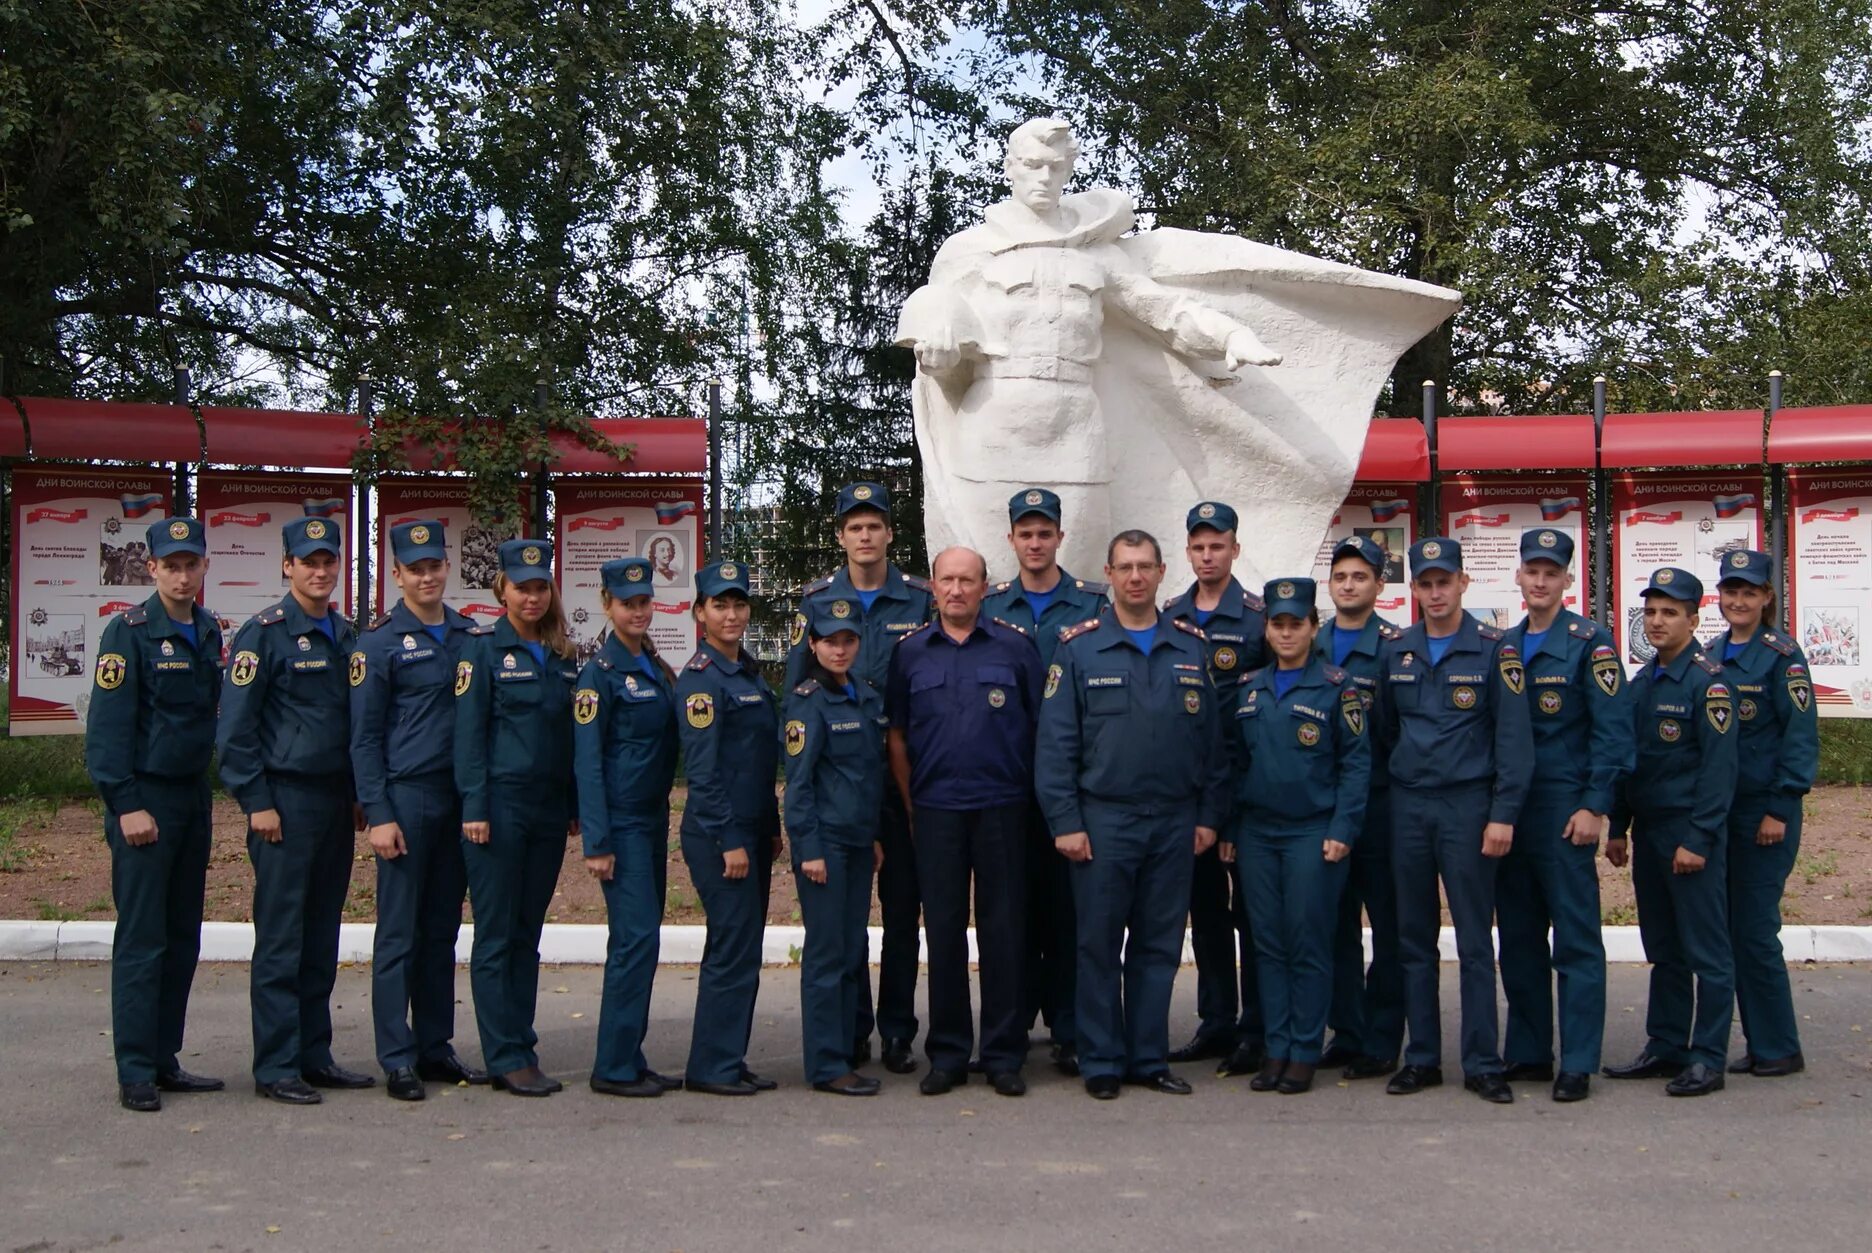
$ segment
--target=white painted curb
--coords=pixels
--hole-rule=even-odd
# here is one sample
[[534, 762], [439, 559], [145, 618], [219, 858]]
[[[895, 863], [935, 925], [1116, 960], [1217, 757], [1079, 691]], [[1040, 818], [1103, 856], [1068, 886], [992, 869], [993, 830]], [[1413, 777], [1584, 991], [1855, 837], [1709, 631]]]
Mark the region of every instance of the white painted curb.
[[[109, 961], [115, 923], [108, 921], [47, 922], [17, 920], [0, 922], [0, 960], [37, 961]], [[1789, 962], [1833, 962], [1872, 961], [1872, 926], [1789, 926], [1782, 929], [1781, 940]], [[548, 924], [544, 929], [540, 950], [542, 961], [558, 964], [603, 964], [608, 930], [604, 926]], [[201, 961], [248, 962], [252, 956], [253, 930], [250, 923], [208, 922], [202, 926]], [[696, 964], [701, 960], [706, 928], [686, 924], [661, 928], [660, 965]], [[769, 925], [764, 932], [763, 960], [766, 965], [791, 965], [805, 937], [802, 926]], [[1637, 927], [1619, 926], [1602, 929], [1608, 961], [1638, 963], [1645, 960]], [[372, 959], [373, 924], [345, 924], [340, 928], [339, 957], [342, 962], [367, 963]], [[464, 925], [457, 946], [457, 961], [466, 963], [472, 948], [473, 926]], [[1439, 936], [1442, 960], [1456, 960], [1454, 933], [1445, 927]], [[880, 928], [870, 928], [871, 959], [877, 961], [881, 942]], [[976, 956], [973, 928], [968, 935], [971, 960]], [[1184, 962], [1192, 960], [1186, 936]]]

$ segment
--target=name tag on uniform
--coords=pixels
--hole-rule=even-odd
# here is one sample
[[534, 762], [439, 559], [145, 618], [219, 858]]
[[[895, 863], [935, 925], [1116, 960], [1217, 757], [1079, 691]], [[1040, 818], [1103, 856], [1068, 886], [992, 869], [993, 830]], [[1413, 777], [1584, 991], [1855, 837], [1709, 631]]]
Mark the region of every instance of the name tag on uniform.
[[1486, 676], [1482, 674], [1450, 674], [1446, 676], [1446, 684], [1478, 684], [1485, 681]]
[[1374, 678], [1366, 676], [1352, 676], [1353, 681], [1356, 686], [1376, 688], [1376, 682]]
[[1414, 673], [1403, 673], [1391, 672], [1387, 677], [1389, 682], [1402, 684], [1415, 683], [1418, 681], [1418, 675]]
[[741, 705], [755, 705], [762, 704], [764, 699], [760, 692], [739, 694], [736, 699]]
[[329, 660], [324, 658], [315, 659], [296, 659], [291, 662], [291, 669], [301, 672], [322, 671], [329, 668]]
[[433, 658], [436, 654], [436, 650], [431, 647], [398, 652], [394, 655], [399, 663], [406, 663]]
[[159, 672], [188, 671], [193, 667], [190, 661], [182, 659], [174, 659], [172, 660], [159, 660], [154, 663], [154, 669]]
[[853, 721], [831, 722], [827, 724], [829, 732], [848, 732], [862, 729], [862, 721], [854, 720]]
[[1297, 703], [1290, 707], [1293, 713], [1324, 721], [1328, 720], [1328, 715], [1320, 711], [1302, 704]]
[[1086, 687], [1091, 688], [1113, 688], [1127, 686], [1127, 677], [1122, 675], [1108, 675], [1106, 676], [1089, 676], [1086, 680]]
[[498, 681], [504, 682], [523, 681], [536, 681], [540, 676], [532, 670], [525, 670], [514, 669], [494, 671], [494, 678]]
[[1661, 703], [1654, 706], [1654, 713], [1685, 715], [1690, 713], [1689, 707], [1684, 704], [1669, 704]]
[[1212, 631], [1207, 631], [1206, 636], [1211, 642], [1228, 643], [1243, 643], [1245, 638], [1242, 634], [1228, 634]]
[[1759, 684], [1735, 684], [1737, 690], [1744, 693], [1762, 693], [1765, 689], [1765, 685]]
[[1570, 681], [1567, 675], [1551, 675], [1549, 676], [1536, 676], [1531, 680], [1535, 686], [1554, 686], [1567, 685]]
[[922, 623], [910, 622], [912, 623], [886, 624], [885, 630], [893, 632], [906, 632], [917, 629]]
[[1204, 681], [1201, 677], [1190, 675], [1179, 674], [1175, 676], [1178, 684], [1198, 688], [1205, 686]]

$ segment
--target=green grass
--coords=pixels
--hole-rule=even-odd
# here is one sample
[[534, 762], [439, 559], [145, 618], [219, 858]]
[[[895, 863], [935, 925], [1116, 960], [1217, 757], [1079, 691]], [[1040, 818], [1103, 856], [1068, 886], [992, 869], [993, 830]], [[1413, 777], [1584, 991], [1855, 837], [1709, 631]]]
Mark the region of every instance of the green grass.
[[1794, 870], [1810, 885], [1814, 884], [1822, 877], [1838, 874], [1838, 859], [1836, 853], [1831, 850], [1817, 853], [1803, 852], [1797, 855]]
[[37, 910], [37, 920], [52, 922], [74, 921], [82, 919], [82, 912], [68, 907], [61, 903], [56, 903], [41, 897], [35, 897], [32, 901]]
[[1872, 784], [1872, 720], [1844, 719], [1825, 719], [1820, 722], [1820, 745], [1818, 781], [1823, 784]]
[[28, 851], [21, 837], [25, 830], [41, 826], [55, 811], [55, 806], [50, 802], [30, 800], [0, 802], [0, 873], [13, 873], [24, 869], [28, 859]]
[[31, 797], [59, 800], [95, 795], [95, 791], [83, 765], [83, 736], [46, 736], [0, 739], [0, 797], [20, 798]]

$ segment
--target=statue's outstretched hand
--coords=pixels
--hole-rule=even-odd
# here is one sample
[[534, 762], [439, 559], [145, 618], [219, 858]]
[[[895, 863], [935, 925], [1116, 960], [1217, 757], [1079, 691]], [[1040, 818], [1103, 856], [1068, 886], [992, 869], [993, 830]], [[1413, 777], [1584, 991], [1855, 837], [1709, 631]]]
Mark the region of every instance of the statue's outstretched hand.
[[[1244, 328], [1231, 333], [1225, 346], [1225, 365], [1232, 371], [1237, 371], [1246, 366], [1275, 366], [1281, 364], [1283, 357], [1266, 346], [1250, 331]], [[919, 360], [922, 354], [919, 346]]]

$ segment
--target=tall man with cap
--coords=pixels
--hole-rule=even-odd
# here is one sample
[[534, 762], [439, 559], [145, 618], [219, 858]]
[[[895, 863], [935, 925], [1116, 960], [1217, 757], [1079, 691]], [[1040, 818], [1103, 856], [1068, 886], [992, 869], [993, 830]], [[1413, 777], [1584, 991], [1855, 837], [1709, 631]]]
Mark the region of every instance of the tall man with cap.
[[147, 571], [156, 588], [148, 600], [114, 617], [104, 628], [86, 720], [85, 765], [104, 802], [105, 837], [111, 854], [112, 896], [116, 909], [111, 968], [112, 1039], [123, 1108], [144, 1113], [161, 1109], [160, 1092], [217, 1092], [224, 1081], [186, 1073], [179, 1063], [187, 1006], [199, 950], [206, 873], [211, 843], [211, 792], [208, 776], [220, 688], [221, 637], [215, 616], [196, 603], [208, 566], [202, 523], [194, 518], [172, 516], [149, 526]]
[[[1497, 889], [1501, 979], [1508, 1006], [1503, 1054], [1507, 1080], [1551, 1081], [1554, 1100], [1565, 1102], [1585, 1099], [1601, 1058], [1606, 1002], [1606, 976], [1596, 858], [1615, 793], [1630, 770], [1633, 754], [1628, 693], [1615, 645], [1606, 629], [1564, 608], [1575, 541], [1563, 530], [1544, 526], [1523, 533], [1516, 581], [1527, 606], [1527, 617], [1507, 633], [1507, 642], [1520, 652], [1526, 672], [1538, 768], [1511, 847], [1499, 867]], [[1558, 974], [1560, 1060], [1557, 1075], [1553, 1065], [1554, 973]]]
[[[1060, 567], [1056, 558], [1065, 537], [1060, 496], [1046, 488], [1032, 487], [1016, 492], [1009, 500], [1010, 532], [1007, 539], [1020, 567], [1017, 578], [997, 584], [984, 601], [981, 616], [1006, 623], [1027, 634], [1037, 646], [1042, 670], [1051, 663], [1061, 629], [1097, 616], [1105, 603], [1106, 585], [1077, 578]], [[1030, 1028], [1036, 1013], [1043, 1014], [1051, 1033], [1055, 1065], [1067, 1073], [1076, 1073], [1076, 1036], [1072, 1020], [1076, 955], [1075, 927], [1068, 864], [1057, 851], [1036, 805], [1032, 814], [1026, 902], [1025, 1023]]]
[[1520, 652], [1500, 632], [1465, 613], [1461, 602], [1468, 583], [1458, 542], [1439, 535], [1419, 541], [1410, 552], [1412, 586], [1423, 618], [1388, 647], [1385, 659], [1384, 741], [1393, 745], [1388, 766], [1392, 782], [1393, 856], [1409, 1038], [1404, 1065], [1387, 1084], [1389, 1094], [1408, 1095], [1442, 1083], [1438, 937], [1440, 915], [1437, 885], [1442, 880], [1457, 941], [1461, 1006], [1461, 1058], [1466, 1087], [1491, 1103], [1512, 1103], [1499, 1052], [1493, 922], [1497, 866], [1512, 845], [1535, 762]]
[[[1195, 858], [1189, 913], [1191, 942], [1196, 964], [1198, 1029], [1192, 1038], [1169, 1055], [1174, 1063], [1223, 1058], [1220, 1075], [1252, 1074], [1260, 1065], [1265, 1039], [1254, 942], [1238, 868], [1222, 862], [1219, 849], [1212, 848]], [[1245, 589], [1233, 575], [1233, 564], [1240, 555], [1237, 512], [1225, 503], [1204, 500], [1191, 508], [1186, 517], [1186, 554], [1196, 579], [1189, 588], [1163, 606], [1165, 617], [1197, 626], [1205, 633], [1208, 666], [1218, 690], [1227, 691], [1266, 662], [1263, 598]]]
[[423, 1100], [423, 1081], [487, 1083], [488, 1075], [461, 1062], [454, 1051], [455, 950], [467, 887], [459, 801], [453, 778], [454, 676], [474, 622], [443, 603], [450, 570], [443, 522], [419, 519], [391, 527], [392, 575], [402, 597], [363, 633], [350, 659], [351, 765], [377, 868], [377, 912], [372, 961], [372, 1011], [378, 1058], [392, 1099]]
[[223, 689], [217, 745], [222, 782], [247, 816], [249, 857], [254, 869], [254, 951], [250, 976], [256, 1091], [287, 1104], [317, 1104], [320, 1088], [365, 1088], [376, 1081], [334, 1063], [329, 998], [335, 982], [339, 929], [349, 884], [356, 825], [349, 743], [348, 661], [356, 640], [353, 626], [330, 605], [341, 571], [340, 527], [329, 519], [301, 517], [283, 527], [288, 595], [244, 624], [236, 635]]
[[1612, 1079], [1668, 1078], [1667, 1094], [1696, 1097], [1721, 1090], [1736, 999], [1727, 907], [1727, 820], [1738, 782], [1738, 742], [1733, 696], [1721, 664], [1705, 655], [1694, 636], [1703, 590], [1700, 580], [1686, 570], [1666, 566], [1654, 571], [1643, 594], [1645, 634], [1657, 655], [1630, 683], [1636, 750], [1634, 768], [1615, 798], [1607, 856], [1615, 867], [1631, 861], [1641, 937], [1651, 969], [1644, 1049], [1632, 1062], [1603, 1070]]
[[[855, 622], [861, 643], [854, 673], [880, 691], [885, 690], [890, 659], [898, 640], [931, 619], [934, 601], [928, 580], [904, 572], [888, 559], [893, 537], [889, 495], [882, 483], [860, 482], [842, 487], [837, 499], [837, 538], [848, 559], [843, 567], [806, 585], [793, 622], [785, 672], [785, 690], [790, 691], [804, 680], [811, 657], [806, 626], [819, 607], [841, 599], [858, 609]], [[868, 1059], [873, 1022], [883, 1039], [883, 1063], [895, 1074], [915, 1070], [913, 1048], [918, 1026], [914, 1006], [919, 952], [920, 897], [904, 799], [888, 785], [879, 835], [884, 857], [877, 876], [883, 935], [875, 1017], [868, 978], [860, 998], [854, 1066]]]

